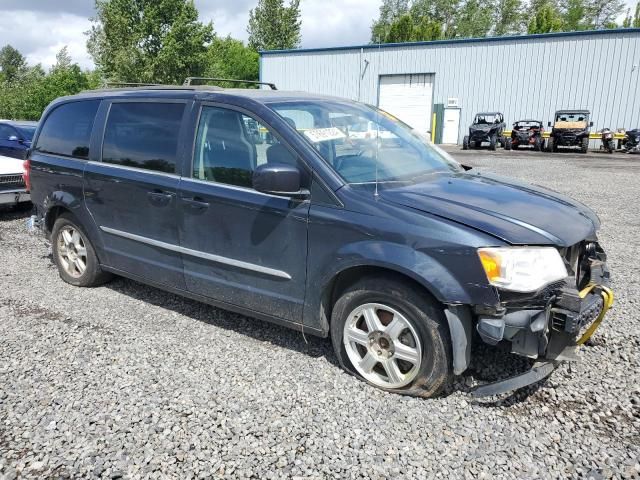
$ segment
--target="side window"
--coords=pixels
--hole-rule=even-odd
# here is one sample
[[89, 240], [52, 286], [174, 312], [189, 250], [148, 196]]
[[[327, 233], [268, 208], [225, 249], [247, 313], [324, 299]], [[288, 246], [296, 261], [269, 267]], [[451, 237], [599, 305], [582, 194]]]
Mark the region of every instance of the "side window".
[[103, 162], [169, 173], [176, 173], [178, 138], [185, 106], [181, 103], [122, 102], [124, 103], [112, 103], [105, 128], [102, 155]]
[[217, 107], [203, 106], [194, 149], [193, 178], [237, 186], [252, 187], [252, 175], [257, 166], [267, 163], [281, 163], [300, 166], [297, 158], [290, 150], [280, 143], [267, 127], [255, 119], [236, 111]]
[[88, 160], [90, 138], [95, 116], [101, 100], [89, 100], [87, 101], [80, 101], [63, 104], [55, 108], [47, 117], [37, 140], [36, 151]]

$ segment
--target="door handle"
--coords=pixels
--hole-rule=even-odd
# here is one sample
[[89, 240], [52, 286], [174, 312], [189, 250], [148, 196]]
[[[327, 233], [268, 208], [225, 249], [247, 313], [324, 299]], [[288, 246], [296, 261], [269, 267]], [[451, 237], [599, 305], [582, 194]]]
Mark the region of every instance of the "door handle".
[[182, 197], [181, 199], [185, 205], [195, 209], [203, 210], [208, 208], [210, 205], [209, 203], [204, 201], [198, 197]]
[[173, 198], [174, 194], [170, 192], [166, 192], [158, 190], [154, 190], [147, 193], [147, 197], [149, 198], [150, 203], [156, 206], [165, 206], [169, 204]]

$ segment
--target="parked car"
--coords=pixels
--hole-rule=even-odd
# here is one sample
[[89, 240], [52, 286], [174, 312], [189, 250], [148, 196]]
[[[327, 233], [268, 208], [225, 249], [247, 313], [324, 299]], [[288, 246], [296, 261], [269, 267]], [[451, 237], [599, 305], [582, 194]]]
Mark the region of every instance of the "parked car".
[[[578, 147], [582, 153], [587, 153], [589, 145], [589, 136], [590, 132], [589, 128], [593, 126], [593, 122], [590, 122], [590, 112], [587, 110], [560, 110], [555, 113], [555, 120], [547, 144], [547, 150], [550, 152], [557, 152], [559, 147]], [[548, 121], [548, 126], [551, 127], [552, 123]]]
[[480, 148], [483, 142], [488, 142], [490, 150], [495, 150], [498, 143], [502, 145], [503, 139], [503, 131], [506, 126], [502, 113], [496, 112], [490, 112], [486, 113], [477, 113], [472, 124], [469, 128], [469, 134], [463, 138], [463, 149], [467, 150], [471, 147]]
[[0, 208], [15, 206], [30, 202], [30, 195], [26, 190], [23, 175], [23, 161], [11, 157], [0, 156]]
[[505, 150], [517, 149], [522, 146], [530, 146], [537, 151], [541, 151], [544, 147], [544, 137], [543, 139], [544, 128], [541, 121], [533, 120], [521, 120], [514, 123], [512, 128], [511, 135], [505, 139]]
[[27, 151], [31, 146], [32, 139], [38, 122], [36, 122], [0, 120], [0, 155], [21, 159], [26, 158]]
[[[592, 334], [611, 302], [606, 256], [596, 236], [600, 223], [592, 209], [557, 193], [465, 167], [401, 122], [366, 105], [347, 100], [292, 92], [175, 86], [89, 92], [56, 100], [44, 112], [26, 168], [36, 212], [30, 223], [50, 238], [55, 262], [62, 280], [80, 287], [98, 286], [115, 274], [223, 308], [324, 337], [330, 337], [341, 367], [372, 385], [389, 391], [426, 397], [436, 394], [470, 365], [471, 345], [477, 339], [493, 345], [504, 342], [514, 354], [540, 359], [540, 364], [522, 376], [493, 385], [478, 394], [506, 391], [540, 380]], [[372, 151], [339, 150], [347, 135], [330, 120], [348, 114], [354, 125], [370, 122], [398, 137], [391, 148], [379, 142]], [[246, 121], [247, 116], [271, 134], [274, 144], [257, 149]], [[301, 118], [314, 128], [300, 128]]]

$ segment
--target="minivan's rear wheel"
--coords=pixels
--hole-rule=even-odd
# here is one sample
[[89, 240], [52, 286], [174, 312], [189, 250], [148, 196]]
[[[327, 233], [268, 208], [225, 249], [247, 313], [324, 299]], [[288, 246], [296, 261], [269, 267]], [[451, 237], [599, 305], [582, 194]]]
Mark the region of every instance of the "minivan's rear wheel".
[[372, 277], [360, 281], [343, 293], [334, 305], [331, 324], [331, 334], [335, 352], [343, 368], [375, 386], [385, 390], [411, 395], [427, 397], [435, 395], [447, 384], [451, 374], [450, 341], [442, 309], [433, 301], [427, 300], [428, 294], [418, 291], [412, 284]]
[[61, 278], [66, 282], [76, 286], [89, 287], [100, 285], [110, 279], [111, 275], [101, 270], [96, 254], [86, 234], [71, 215], [64, 214], [59, 217], [54, 224], [51, 235], [53, 256]]

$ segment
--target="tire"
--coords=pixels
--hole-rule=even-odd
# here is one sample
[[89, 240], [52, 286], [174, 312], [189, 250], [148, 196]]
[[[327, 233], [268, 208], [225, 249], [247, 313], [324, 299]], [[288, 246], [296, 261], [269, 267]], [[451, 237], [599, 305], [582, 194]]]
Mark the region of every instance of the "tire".
[[586, 137], [581, 140], [581, 147], [580, 149], [581, 153], [586, 154], [588, 151], [589, 143], [589, 139], [590, 138]]
[[542, 139], [539, 137], [535, 137], [534, 142], [534, 150], [539, 152], [542, 151]]
[[489, 145], [489, 149], [493, 151], [497, 150], [496, 149], [496, 138], [495, 136], [491, 136], [490, 138]]
[[[404, 281], [378, 277], [369, 277], [360, 280], [345, 291], [335, 303], [331, 317], [331, 337], [336, 355], [342, 368], [371, 385], [386, 391], [414, 396], [433, 397], [449, 384], [452, 374], [451, 340], [442, 308], [424, 292]], [[400, 348], [404, 357], [398, 358]]]
[[506, 138], [504, 144], [504, 149], [508, 151], [512, 149], [512, 139], [510, 138]]
[[111, 279], [112, 275], [102, 270], [94, 249], [84, 230], [73, 216], [68, 214], [64, 214], [57, 218], [52, 229], [51, 239], [53, 258], [61, 278], [66, 282], [72, 285], [82, 287], [93, 287], [101, 285]]
[[463, 150], [468, 150], [469, 148], [469, 136], [464, 136], [463, 141]]
[[549, 138], [547, 141], [547, 149], [546, 147], [547, 152], [551, 153], [557, 151], [557, 148], [555, 146], [553, 137], [549, 137]]

